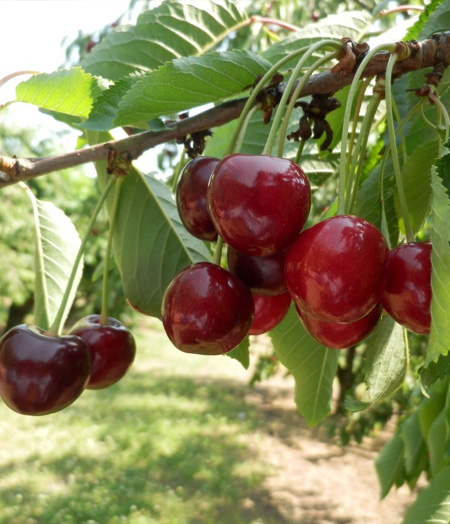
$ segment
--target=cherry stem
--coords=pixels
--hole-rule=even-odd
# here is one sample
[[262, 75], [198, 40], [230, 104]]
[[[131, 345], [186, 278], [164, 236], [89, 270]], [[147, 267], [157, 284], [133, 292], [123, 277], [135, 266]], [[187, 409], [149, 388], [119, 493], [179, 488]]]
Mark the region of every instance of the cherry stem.
[[115, 226], [120, 197], [120, 190], [124, 177], [119, 177], [117, 181], [115, 191], [110, 218], [107, 244], [104, 257], [104, 265], [102, 285], [102, 306], [99, 323], [104, 325], [108, 325], [108, 306], [109, 284], [109, 263], [111, 255]]
[[391, 153], [397, 190], [399, 201], [401, 217], [403, 220], [406, 238], [408, 242], [413, 242], [415, 239], [410, 221], [406, 196], [403, 183], [402, 176], [397, 147], [392, 105], [392, 73], [394, 65], [398, 59], [398, 55], [394, 52], [389, 59], [386, 70], [386, 83], [385, 87], [386, 95], [386, 115], [389, 140], [391, 149]]
[[[309, 67], [300, 80], [293, 91], [286, 109], [280, 129], [279, 143], [278, 148], [278, 156], [282, 157], [284, 153], [285, 137], [290, 118], [292, 113], [297, 99], [309, 78], [322, 64], [327, 62], [338, 56], [338, 51], [334, 51], [319, 59], [310, 67]], [[297, 66], [290, 77], [296, 78], [296, 74]], [[305, 55], [304, 59], [309, 58]], [[282, 102], [283, 98], [280, 102], [280, 107]]]
[[350, 170], [350, 174], [348, 181], [351, 182], [351, 186], [347, 188], [346, 193], [350, 200], [346, 203], [346, 208], [351, 214], [356, 201], [357, 192], [365, 158], [365, 154], [367, 143], [369, 138], [372, 125], [376, 112], [381, 101], [380, 96], [376, 93], [374, 93], [367, 107], [363, 120], [358, 138], [356, 142], [355, 148], [359, 155], [352, 155], [352, 160]]
[[444, 142], [447, 143], [449, 138], [450, 124], [450, 118], [447, 110], [445, 106], [436, 94], [430, 92], [429, 97], [435, 104], [438, 109], [440, 114], [442, 114], [443, 117], [445, 122], [445, 138]]
[[213, 263], [220, 266], [221, 264], [222, 251], [224, 243], [223, 239], [219, 234], [217, 241], [215, 250], [213, 258]]
[[17, 71], [9, 74], [0, 79], [0, 88], [10, 80], [16, 77], [23, 75], [34, 75], [41, 74], [41, 72], [34, 70], [20, 70], [22, 71]]
[[299, 142], [299, 144], [296, 155], [295, 160], [296, 163], [299, 164], [304, 147], [306, 143], [306, 141], [302, 139]]
[[250, 17], [250, 23], [260, 23], [264, 25], [275, 25], [282, 28], [292, 32], [298, 31], [300, 28], [291, 24], [287, 23], [287, 22], [272, 18], [254, 15]]
[[381, 17], [386, 16], [391, 14], [395, 14], [401, 12], [415, 11], [420, 12], [424, 12], [425, 8], [421, 6], [401, 5], [395, 8], [391, 9], [388, 9], [380, 11], [379, 16]]
[[362, 61], [355, 74], [351, 84], [345, 108], [343, 122], [343, 128], [341, 142], [340, 162], [339, 173], [339, 182], [338, 205], [337, 214], [343, 214], [347, 213], [346, 204], [348, 201], [346, 193], [346, 188], [352, 186], [347, 182], [348, 174], [347, 150], [348, 140], [348, 132], [351, 116], [353, 101], [358, 87], [358, 83], [363, 73], [366, 66], [376, 53], [385, 50], [395, 53], [396, 44], [382, 44], [369, 51]]
[[234, 152], [237, 152], [236, 143], [244, 125], [248, 113], [253, 106], [260, 92], [284, 64], [290, 61], [294, 58], [304, 53], [309, 48], [306, 46], [288, 55], [279, 61], [266, 72], [256, 85], [250, 94], [245, 104], [237, 121], [236, 126], [227, 148], [224, 154], [226, 156]]
[[74, 262], [61, 303], [52, 325], [47, 332], [51, 336], [58, 336], [61, 334], [63, 326], [62, 325], [68, 302], [71, 295], [77, 272], [83, 256], [87, 242], [90, 237], [97, 218], [107, 197], [115, 182], [115, 177], [109, 180], [103, 192], [97, 202], [93, 211], [84, 236], [76, 256]]
[[[341, 49], [342, 44], [330, 39], [321, 41], [310, 47], [303, 55], [292, 72], [276, 111], [272, 124], [262, 155], [271, 155], [276, 139], [277, 134], [280, 126], [281, 120], [287, 104], [291, 96], [294, 85], [306, 62], [311, 55], [318, 50], [324, 47], [332, 47], [337, 50]], [[322, 63], [322, 60], [317, 61]], [[310, 76], [313, 71], [310, 71]]]
[[349, 163], [353, 156], [353, 150], [355, 143], [355, 139], [357, 131], [359, 116], [364, 98], [365, 92], [367, 88], [372, 80], [372, 78], [368, 78], [363, 80], [360, 87], [355, 107], [351, 133], [349, 139], [348, 151], [347, 158]]

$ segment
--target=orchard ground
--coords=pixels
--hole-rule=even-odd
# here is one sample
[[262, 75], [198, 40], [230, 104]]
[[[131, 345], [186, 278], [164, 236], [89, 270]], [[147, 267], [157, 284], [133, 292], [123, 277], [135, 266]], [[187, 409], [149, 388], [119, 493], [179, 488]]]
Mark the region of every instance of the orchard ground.
[[[64, 411], [45, 417], [23, 417], [12, 412], [5, 406], [0, 406], [0, 524], [363, 524], [398, 524], [405, 509], [415, 496], [406, 487], [393, 492], [381, 502], [373, 460], [387, 435], [342, 449], [327, 437], [323, 429], [309, 429], [296, 412], [293, 399], [293, 382], [280, 376], [251, 388], [247, 385], [252, 371], [245, 371], [239, 363], [227, 357], [207, 357], [183, 354], [171, 346], [158, 322], [144, 318], [134, 330], [138, 344], [137, 360], [126, 378], [111, 388], [99, 391], [86, 391], [78, 401]], [[256, 350], [264, 351], [264, 337], [258, 337]]]

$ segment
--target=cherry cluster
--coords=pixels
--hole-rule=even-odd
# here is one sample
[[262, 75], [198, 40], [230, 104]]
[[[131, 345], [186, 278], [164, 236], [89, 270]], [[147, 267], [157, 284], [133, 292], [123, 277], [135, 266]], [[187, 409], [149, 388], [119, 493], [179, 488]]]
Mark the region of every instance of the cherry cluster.
[[192, 235], [207, 241], [216, 241], [219, 234], [227, 245], [227, 270], [210, 262], [195, 263], [178, 273], [169, 285], [163, 298], [162, 319], [167, 335], [177, 348], [187, 353], [220, 354], [233, 350], [248, 335], [265, 333], [281, 322], [293, 301], [300, 320], [310, 335], [326, 347], [337, 349], [347, 348], [362, 341], [376, 326], [384, 310], [403, 326], [416, 333], [430, 333], [431, 276], [430, 242], [404, 244], [390, 251], [381, 232], [374, 225], [359, 217], [350, 215], [333, 216], [303, 230], [311, 208], [311, 190], [309, 182], [301, 167], [291, 160], [263, 155], [230, 154], [221, 160], [211, 157], [198, 157], [191, 160], [181, 173], [176, 196], [178, 210], [183, 224]]
[[100, 315], [89, 315], [76, 323], [67, 335], [53, 335], [34, 325], [24, 324], [13, 327], [0, 339], [0, 394], [4, 402], [12, 409], [20, 414], [33, 415], [44, 415], [61, 410], [74, 402], [85, 389], [101, 389], [112, 385], [123, 377], [134, 360], [136, 347], [133, 335], [119, 320], [109, 317], [107, 322], [102, 322]]

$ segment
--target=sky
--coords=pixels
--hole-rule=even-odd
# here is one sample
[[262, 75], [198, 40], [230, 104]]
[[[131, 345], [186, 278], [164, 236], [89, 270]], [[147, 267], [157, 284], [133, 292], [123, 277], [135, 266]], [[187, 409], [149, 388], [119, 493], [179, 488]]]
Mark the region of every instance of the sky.
[[[65, 57], [64, 38], [69, 43], [75, 39], [80, 31], [89, 34], [113, 22], [126, 11], [130, 0], [0, 0], [0, 18], [2, 25], [0, 32], [0, 80], [11, 73], [24, 70], [30, 70], [48, 73], [55, 71], [63, 64]], [[68, 132], [63, 139], [63, 149], [69, 151], [75, 149], [76, 139], [79, 134], [66, 126], [43, 114], [33, 105], [21, 103], [15, 103], [8, 106], [7, 111], [0, 111], [0, 121], [4, 118], [8, 118], [8, 123], [15, 122], [22, 127], [32, 127], [44, 138], [63, 129]], [[17, 77], [0, 86], [0, 107], [7, 102], [15, 99], [15, 86], [31, 76], [26, 75]], [[93, 166], [87, 166], [87, 174], [94, 174]]]

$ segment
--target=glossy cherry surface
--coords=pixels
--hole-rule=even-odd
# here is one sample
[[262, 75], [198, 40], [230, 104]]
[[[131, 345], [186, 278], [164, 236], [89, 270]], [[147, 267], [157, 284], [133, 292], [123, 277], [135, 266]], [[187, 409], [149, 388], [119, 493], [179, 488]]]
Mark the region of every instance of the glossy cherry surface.
[[430, 334], [431, 314], [430, 310], [432, 294], [431, 283], [431, 253], [432, 247], [430, 242], [414, 242], [398, 246], [390, 252], [386, 270], [387, 278], [384, 292], [381, 299], [381, 303], [388, 313], [400, 324], [412, 332], [419, 334]]
[[70, 334], [76, 335], [83, 339], [87, 344], [91, 355], [92, 365], [91, 375], [88, 383], [86, 387], [89, 389], [100, 389], [105, 388], [113, 384], [122, 378], [127, 372], [134, 360], [136, 351], [136, 346], [134, 338], [130, 331], [119, 321], [109, 316], [107, 324], [100, 324], [101, 316], [94, 313], [81, 319], [71, 329]]
[[248, 285], [253, 293], [261, 295], [278, 295], [287, 292], [284, 276], [285, 249], [272, 255], [265, 257], [258, 257], [244, 254], [228, 246], [227, 253], [227, 260], [229, 270], [236, 275]]
[[287, 313], [288, 310], [291, 303], [291, 296], [286, 292], [275, 296], [266, 296], [253, 294], [255, 313], [249, 333], [251, 335], [257, 335], [268, 332], [281, 322]]
[[181, 271], [170, 283], [163, 297], [162, 312], [162, 321], [167, 334], [175, 347], [184, 352], [206, 354], [221, 354], [232, 350], [244, 339], [250, 328], [254, 313], [253, 299], [250, 290], [240, 279], [228, 271], [214, 264], [206, 262], [201, 262], [188, 267]]
[[388, 255], [388, 248], [380, 231], [373, 225], [362, 218], [346, 215], [339, 215], [322, 221], [307, 229], [300, 234], [290, 247], [286, 256], [285, 277], [288, 290], [297, 306], [307, 314], [315, 318], [329, 322], [353, 322], [366, 315], [380, 300], [384, 285], [386, 260]]
[[307, 332], [317, 341], [327, 347], [333, 349], [344, 349], [357, 344], [366, 338], [375, 327], [380, 319], [382, 309], [381, 305], [378, 305], [362, 318], [350, 323], [334, 323], [321, 321], [307, 315], [297, 307], [296, 309], [299, 317]]
[[176, 193], [176, 201], [179, 214], [184, 226], [190, 233], [198, 238], [208, 241], [215, 241], [217, 238], [217, 232], [212, 222], [207, 205], [207, 186], [213, 170], [218, 163], [220, 159], [212, 157], [202, 157], [200, 156], [192, 159], [185, 165], [180, 175]]
[[56, 336], [46, 335], [44, 331], [36, 326], [21, 324], [8, 331], [0, 341], [0, 394], [4, 401], [10, 408], [19, 413], [29, 415], [44, 415], [58, 411], [66, 407], [76, 400], [83, 391], [88, 381], [91, 370], [91, 361], [88, 347], [82, 339], [74, 335]]
[[208, 190], [208, 203], [211, 217], [216, 228], [227, 244], [243, 253], [255, 256], [265, 256], [273, 254], [287, 246], [301, 230], [308, 218], [311, 202], [311, 191], [309, 182], [301, 168], [291, 160], [263, 155], [232, 154], [222, 159], [215, 168], [210, 180]]

